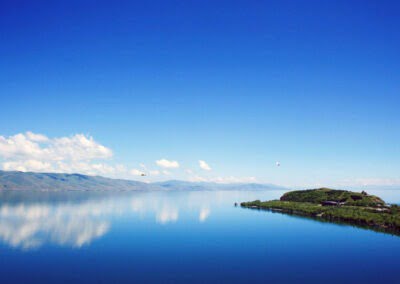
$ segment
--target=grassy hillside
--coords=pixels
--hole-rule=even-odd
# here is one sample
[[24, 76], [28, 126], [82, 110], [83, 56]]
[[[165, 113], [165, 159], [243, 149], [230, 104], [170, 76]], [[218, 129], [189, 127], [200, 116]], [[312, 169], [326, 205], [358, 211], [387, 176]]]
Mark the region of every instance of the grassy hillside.
[[304, 202], [314, 203], [319, 204], [324, 201], [329, 201], [344, 202], [348, 205], [355, 206], [370, 206], [375, 207], [384, 205], [385, 203], [382, 199], [376, 196], [365, 193], [361, 193], [342, 190], [335, 190], [327, 188], [321, 188], [315, 189], [296, 191], [286, 192], [280, 199], [281, 201]]

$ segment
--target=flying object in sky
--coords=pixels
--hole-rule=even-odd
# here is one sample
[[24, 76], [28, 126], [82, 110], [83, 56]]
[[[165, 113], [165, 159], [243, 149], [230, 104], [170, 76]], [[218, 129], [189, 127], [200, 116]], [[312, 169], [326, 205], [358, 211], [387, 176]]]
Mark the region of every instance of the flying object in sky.
[[280, 167], [281, 163], [280, 165], [280, 162], [276, 162], [276, 166], [279, 167]]

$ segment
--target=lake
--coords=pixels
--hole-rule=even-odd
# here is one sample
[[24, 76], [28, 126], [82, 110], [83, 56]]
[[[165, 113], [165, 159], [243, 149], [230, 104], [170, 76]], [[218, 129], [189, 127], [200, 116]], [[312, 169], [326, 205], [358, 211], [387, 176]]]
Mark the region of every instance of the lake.
[[[0, 283], [251, 283], [371, 283], [399, 283], [400, 237], [345, 225], [325, 223], [309, 219], [268, 212], [235, 207], [233, 203], [258, 199], [265, 200], [279, 198], [284, 191], [219, 191], [187, 192], [181, 191], [159, 192], [64, 192], [60, 193], [0, 192]], [[371, 192], [391, 203], [400, 203], [400, 192], [393, 190], [378, 190]]]

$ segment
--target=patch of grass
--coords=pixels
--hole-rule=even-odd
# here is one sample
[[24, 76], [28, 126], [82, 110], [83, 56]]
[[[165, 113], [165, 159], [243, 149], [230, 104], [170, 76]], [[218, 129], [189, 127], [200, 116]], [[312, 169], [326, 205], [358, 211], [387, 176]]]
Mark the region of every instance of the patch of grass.
[[357, 206], [366, 206], [373, 207], [382, 206], [386, 203], [382, 199], [378, 197], [373, 195], [369, 195], [365, 192], [361, 193], [342, 190], [337, 190], [326, 188], [320, 188], [318, 189], [314, 189], [297, 191], [293, 191], [285, 193], [280, 199], [281, 201], [304, 202], [314, 203], [319, 204], [324, 201], [346, 202], [346, 205]]

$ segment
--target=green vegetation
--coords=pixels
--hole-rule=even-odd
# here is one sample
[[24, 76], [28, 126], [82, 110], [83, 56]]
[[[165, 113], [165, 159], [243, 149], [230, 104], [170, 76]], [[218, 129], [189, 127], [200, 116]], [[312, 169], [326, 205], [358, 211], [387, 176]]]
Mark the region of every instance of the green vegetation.
[[386, 205], [384, 201], [377, 196], [369, 195], [364, 192], [360, 193], [341, 190], [336, 190], [325, 188], [310, 190], [286, 192], [279, 200], [275, 200], [262, 202], [259, 200], [241, 203], [242, 207], [262, 209], [291, 214], [310, 217], [333, 222], [340, 222], [365, 227], [372, 229], [396, 234], [400, 236], [400, 207], [396, 205]]
[[357, 206], [371, 206], [375, 207], [381, 205], [381, 206], [385, 204], [383, 200], [376, 196], [366, 194], [365, 192], [361, 193], [342, 190], [334, 190], [327, 188], [319, 188], [321, 189], [316, 189], [297, 191], [293, 191], [286, 193], [281, 197], [281, 201], [307, 202], [320, 204], [322, 202], [327, 201], [344, 202], [348, 205]]

